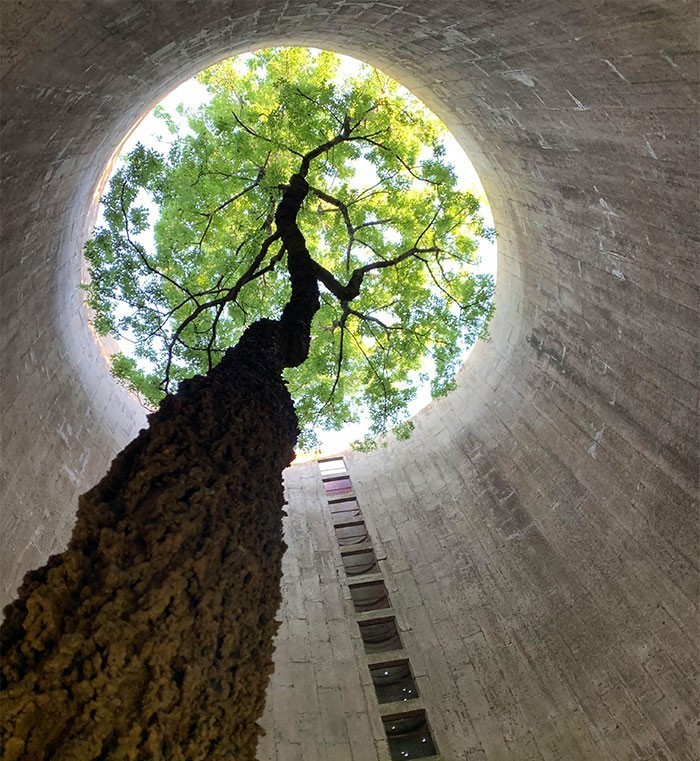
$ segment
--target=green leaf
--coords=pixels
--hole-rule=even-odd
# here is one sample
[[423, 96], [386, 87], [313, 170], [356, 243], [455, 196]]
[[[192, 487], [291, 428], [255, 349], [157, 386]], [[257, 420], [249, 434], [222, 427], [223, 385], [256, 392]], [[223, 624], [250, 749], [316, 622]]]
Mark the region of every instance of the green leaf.
[[89, 272], [85, 299], [95, 314], [94, 328], [133, 340], [133, 352], [113, 357], [113, 374], [153, 403], [184, 378], [207, 371], [257, 318], [279, 318], [291, 292], [287, 258], [279, 240], [268, 240], [275, 231], [274, 213], [303, 156], [350, 130], [350, 135], [310, 161], [307, 178], [311, 189], [296, 220], [312, 259], [343, 285], [356, 268], [391, 262], [366, 272], [358, 295], [345, 304], [322, 285], [322, 305], [313, 321], [311, 346], [306, 363], [285, 371], [308, 445], [316, 444], [314, 430], [337, 429], [359, 419], [361, 409], [370, 412], [370, 438], [393, 430], [400, 438], [411, 434], [406, 412], [418, 375], [429, 375], [433, 395], [448, 393], [466, 348], [484, 332], [492, 311], [493, 279], [471, 273], [478, 237], [492, 239], [495, 233], [481, 221], [478, 199], [459, 187], [453, 167], [445, 160], [444, 127], [417, 99], [385, 75], [365, 64], [348, 73], [334, 53], [298, 48], [276, 48], [221, 62], [198, 76], [210, 91], [211, 100], [191, 114], [182, 106], [174, 116], [155, 109], [172, 140], [160, 151], [138, 145], [121, 163], [102, 202], [103, 221], [84, 249]]

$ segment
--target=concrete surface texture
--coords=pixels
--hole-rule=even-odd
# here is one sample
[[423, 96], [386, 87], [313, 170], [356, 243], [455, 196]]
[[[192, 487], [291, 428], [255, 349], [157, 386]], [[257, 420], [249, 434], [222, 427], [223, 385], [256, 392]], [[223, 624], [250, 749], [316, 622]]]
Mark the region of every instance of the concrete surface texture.
[[[80, 303], [81, 246], [90, 228], [104, 168], [133, 123], [171, 88], [222, 56], [273, 43], [317, 45], [353, 55], [381, 67], [419, 95], [450, 127], [474, 162], [491, 202], [500, 236], [497, 310], [489, 340], [478, 347], [460, 375], [459, 390], [419, 415], [413, 439], [372, 455], [348, 457], [348, 466], [374, 539], [383, 549], [382, 567], [423, 690], [438, 748], [446, 759], [697, 759], [698, 431], [697, 7], [688, 2], [452, 1], [251, 0], [6, 2], [0, 4], [2, 19], [2, 398], [2, 582], [6, 601], [24, 572], [67, 544], [78, 497], [104, 473], [111, 458], [143, 424], [143, 410], [111, 380]], [[387, 751], [348, 604], [347, 590], [314, 464], [290, 469], [287, 572], [276, 671], [270, 691], [261, 759], [384, 759]]]

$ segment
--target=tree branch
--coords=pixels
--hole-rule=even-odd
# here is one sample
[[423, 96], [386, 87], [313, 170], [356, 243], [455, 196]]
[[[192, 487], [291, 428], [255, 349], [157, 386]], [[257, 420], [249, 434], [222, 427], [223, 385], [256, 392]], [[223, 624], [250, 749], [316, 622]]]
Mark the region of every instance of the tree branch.
[[267, 237], [261, 246], [260, 250], [245, 272], [225, 294], [219, 298], [202, 303], [198, 303], [197, 307], [185, 318], [175, 331], [168, 344], [168, 356], [165, 373], [164, 387], [167, 392], [169, 386], [173, 355], [174, 345], [179, 342], [184, 344], [181, 337], [184, 330], [206, 310], [225, 305], [236, 300], [241, 290], [245, 285], [261, 276], [264, 272], [268, 272], [282, 258], [279, 252], [263, 270], [257, 269], [264, 260], [272, 244], [281, 237], [278, 231]]
[[124, 230], [127, 242], [129, 245], [137, 254], [146, 268], [150, 273], [162, 278], [174, 286], [181, 291], [188, 294], [191, 298], [192, 295], [190, 291], [171, 277], [154, 267], [150, 262], [146, 256], [141, 245], [132, 240], [130, 233], [130, 227], [124, 194], [126, 187], [126, 181], [122, 181], [120, 193], [120, 206], [124, 222]]
[[408, 164], [397, 152], [392, 150], [380, 142], [373, 139], [376, 135], [372, 134], [364, 137], [367, 142], [384, 151], [392, 155], [404, 168], [411, 176], [418, 180], [434, 186], [439, 187], [441, 183], [427, 178], [420, 175], [415, 172], [413, 167]]
[[198, 248], [200, 249], [212, 223], [215, 215], [254, 189], [259, 186], [261, 180], [264, 175], [264, 167], [262, 167], [255, 181], [236, 194], [220, 204], [214, 209], [206, 214], [207, 222], [198, 242]]
[[342, 366], [344, 358], [344, 349], [345, 323], [347, 319], [347, 315], [345, 313], [341, 318], [340, 322], [337, 326], [341, 329], [336, 371], [333, 384], [328, 396], [325, 402], [322, 406], [316, 413], [314, 420], [316, 422], [325, 409], [326, 409], [332, 400], [340, 380], [342, 370]]
[[236, 113], [236, 112], [232, 110], [233, 117], [242, 129], [249, 134], [257, 139], [259, 139], [269, 143], [277, 147], [281, 147], [284, 149], [297, 156], [302, 156], [302, 154], [295, 150], [283, 144], [279, 144], [270, 138], [257, 132], [243, 122]]

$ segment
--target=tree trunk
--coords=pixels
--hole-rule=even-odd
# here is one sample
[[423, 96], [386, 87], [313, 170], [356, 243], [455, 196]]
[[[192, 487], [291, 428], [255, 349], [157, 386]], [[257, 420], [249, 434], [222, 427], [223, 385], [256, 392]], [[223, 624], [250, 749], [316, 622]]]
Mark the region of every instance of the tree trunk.
[[150, 418], [150, 426], [116, 458], [104, 479], [80, 499], [77, 521], [68, 549], [25, 578], [18, 600], [8, 607], [2, 630], [3, 667], [2, 730], [5, 760], [169, 759], [242, 761], [254, 758], [272, 655], [281, 576], [283, 495], [281, 474], [292, 458], [298, 429], [293, 406], [268, 343], [280, 324], [263, 320], [206, 376], [187, 380]]

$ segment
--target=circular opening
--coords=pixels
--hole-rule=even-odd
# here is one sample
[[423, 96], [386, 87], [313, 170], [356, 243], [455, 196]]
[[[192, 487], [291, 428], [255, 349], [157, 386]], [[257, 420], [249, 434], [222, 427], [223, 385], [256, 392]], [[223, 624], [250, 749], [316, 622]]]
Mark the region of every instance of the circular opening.
[[[116, 332], [120, 336], [117, 350], [112, 357], [113, 373], [152, 399], [156, 394], [148, 393], [153, 390], [152, 380], [145, 377], [157, 370], [153, 351], [135, 348], [137, 335], [133, 321], [128, 321], [133, 314], [142, 311], [139, 298], [143, 299], [143, 291], [149, 287], [148, 270], [154, 269], [148, 261], [151, 257], [150, 251], [158, 247], [153, 227], [148, 224], [148, 217], [157, 215], [154, 186], [147, 187], [148, 182], [134, 183], [134, 191], [125, 204], [123, 191], [119, 199], [111, 182], [111, 205], [103, 206], [98, 228], [103, 232], [110, 227], [109, 216], [119, 212], [119, 204], [123, 212], [122, 232], [126, 248], [131, 250], [131, 260], [141, 260], [145, 267], [132, 276], [132, 283], [142, 290], [141, 295], [131, 292], [132, 299], [115, 298], [109, 316], [104, 315], [105, 295], [98, 293], [105, 270], [96, 270], [95, 260], [103, 256], [102, 266], [104, 267], [105, 250], [99, 251], [95, 243], [99, 238], [99, 232], [92, 242], [92, 249], [87, 247], [93, 274], [99, 273], [87, 287], [91, 298], [91, 304], [96, 310], [95, 324], [100, 333]], [[112, 173], [112, 181], [126, 167], [138, 173], [145, 166], [148, 173], [148, 163], [156, 153], [162, 156], [172, 155], [183, 149], [183, 141], [194, 136], [197, 131], [190, 120], [208, 118], [210, 122], [208, 126], [210, 136], [217, 129], [216, 120], [217, 116], [212, 104], [221, 93], [221, 88], [228, 78], [242, 77], [252, 68], [270, 65], [270, 61], [260, 65], [260, 53], [241, 56], [214, 67], [214, 73], [205, 73], [179, 87], [168, 96], [152, 111], [143, 118], [122, 146], [120, 159], [115, 161], [117, 174]], [[475, 171], [454, 138], [446, 130], [440, 140], [441, 156], [435, 156], [434, 144], [428, 145], [428, 139], [422, 151], [414, 155], [416, 166], [409, 166], [404, 162], [405, 167], [414, 177], [415, 184], [425, 180], [417, 175], [438, 158], [441, 169], [451, 166], [450, 172], [455, 175], [455, 186], [463, 193], [467, 192], [480, 200], [481, 223], [471, 220], [472, 228], [481, 224], [481, 232], [492, 229], [493, 223], [485, 196]], [[455, 367], [446, 368], [444, 361], [438, 370], [434, 356], [429, 356], [422, 364], [403, 373], [403, 393], [408, 398], [407, 412], [412, 415], [430, 401], [430, 380], [440, 375], [445, 376], [443, 385], [433, 382], [433, 392], [445, 392], [449, 387]], [[341, 405], [333, 425], [343, 430], [327, 432], [321, 440], [320, 445], [324, 451], [336, 451], [343, 448], [367, 428], [367, 420], [363, 414], [359, 413], [359, 420], [342, 426], [343, 417], [358, 417], [352, 409]], [[370, 328], [361, 336], [365, 346], [360, 346], [360, 352], [366, 354], [380, 342], [380, 336], [389, 337], [396, 326], [395, 315], [388, 315], [387, 304], [381, 302], [372, 306], [372, 311], [361, 312]], [[225, 208], [234, 205], [236, 193], [230, 194], [223, 200], [221, 194], [212, 194], [208, 209], [202, 206], [194, 212], [201, 217], [199, 228], [190, 218], [189, 224], [195, 228], [194, 239], [201, 234], [198, 246], [201, 254], [202, 241], [218, 224]], [[467, 266], [479, 277], [495, 279], [495, 239], [493, 235], [478, 235], [479, 245]], [[463, 311], [465, 307], [450, 291], [450, 280], [457, 277], [454, 262], [448, 263], [438, 258], [432, 264], [430, 276], [434, 282], [433, 293], [437, 296], [445, 293], [452, 302], [452, 312]], [[351, 160], [355, 167], [355, 190], [360, 194], [369, 192], [382, 177], [377, 175], [376, 155], [374, 164], [369, 156], [370, 151], [356, 156]], [[277, 117], [267, 104], [258, 105], [262, 126], [256, 122], [251, 125], [234, 114], [238, 129], [246, 132], [263, 144], [269, 139], [269, 124]], [[345, 198], [345, 208], [340, 208], [344, 200], [335, 197], [325, 188], [316, 193], [314, 200], [320, 215], [346, 217], [349, 206]], [[341, 56], [337, 65], [328, 81], [338, 88], [347, 81], [359, 76], [364, 65], [354, 59]], [[376, 256], [376, 247], [360, 239], [362, 245], [356, 246], [353, 252], [355, 269], [371, 262], [385, 261], [389, 258], [383, 250]], [[359, 238], [358, 231], [379, 227], [379, 215], [369, 215], [360, 223], [346, 223], [346, 234]], [[372, 70], [374, 76], [383, 81], [388, 89], [401, 89], [404, 105], [411, 102], [418, 109], [428, 110], [407, 92], [376, 70]], [[459, 358], [462, 362], [482, 325], [477, 318], [476, 327], [472, 327], [471, 336], [461, 335], [456, 338], [462, 349]], [[175, 381], [190, 369], [184, 369], [179, 357], [173, 356], [168, 367]], [[329, 247], [328, 239], [335, 233], [327, 228], [314, 241], [318, 245]], [[169, 275], [161, 265], [157, 265], [160, 277], [175, 286], [177, 278]], [[196, 310], [205, 299], [206, 288], [192, 300], [192, 308]], [[306, 48], [304, 53], [310, 60], [327, 54]], [[219, 282], [219, 288], [209, 301], [215, 301], [230, 284]], [[390, 240], [398, 235], [397, 231], [392, 225], [388, 225], [384, 235]], [[339, 381], [341, 373], [337, 372], [331, 383], [331, 392], [342, 385]], [[152, 337], [163, 340], [157, 333], [162, 327], [151, 321]], [[337, 313], [335, 321], [327, 321], [326, 331], [335, 332], [338, 322]], [[204, 184], [203, 176], [188, 179], [192, 187], [200, 183]], [[182, 315], [173, 315], [172, 302], [165, 311], [183, 321]], [[187, 252], [193, 253], [192, 239], [184, 245]], [[297, 87], [305, 100], [312, 100], [308, 93]], [[243, 106], [240, 93], [234, 93], [234, 102], [237, 96], [239, 106]], [[201, 371], [203, 365], [195, 363], [191, 371]], [[122, 284], [120, 294], [129, 293], [129, 287]], [[431, 114], [429, 121], [433, 127], [437, 120]], [[280, 315], [273, 305], [271, 317]], [[244, 314], [243, 325], [249, 322], [249, 314]], [[439, 325], [439, 315], [435, 315], [434, 327]], [[328, 376], [332, 368], [326, 364], [325, 372]], [[271, 269], [268, 274], [270, 280], [276, 276]], [[114, 250], [105, 252], [107, 257], [114, 255]], [[139, 326], [143, 339], [144, 323]], [[171, 326], [170, 337], [177, 330]], [[222, 352], [221, 347], [216, 347], [216, 352]], [[299, 155], [292, 146], [291, 152]], [[122, 272], [129, 272], [128, 265]], [[422, 238], [414, 236], [414, 240], [418, 241]], [[220, 328], [222, 321], [214, 326]], [[142, 167], [135, 166], [140, 161]], [[246, 96], [252, 95], [249, 89]], [[334, 170], [339, 174], [337, 165]], [[402, 244], [406, 249], [406, 240]], [[346, 353], [349, 340], [345, 346]], [[221, 173], [220, 166], [216, 171]], [[433, 154], [429, 154], [432, 146]], [[162, 217], [158, 225], [162, 225]], [[324, 296], [322, 285], [322, 301]], [[328, 390], [328, 382], [324, 390]], [[319, 442], [312, 442], [318, 446]]]

